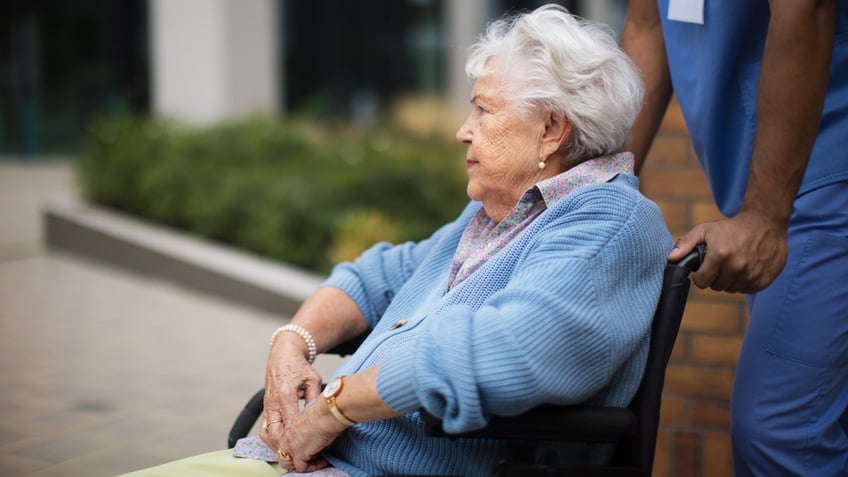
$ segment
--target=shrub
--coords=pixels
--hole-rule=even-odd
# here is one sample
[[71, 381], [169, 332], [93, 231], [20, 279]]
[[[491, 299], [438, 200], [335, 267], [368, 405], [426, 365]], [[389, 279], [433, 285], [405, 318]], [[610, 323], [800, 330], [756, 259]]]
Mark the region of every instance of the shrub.
[[319, 272], [327, 272], [334, 261], [350, 258], [375, 241], [419, 240], [456, 216], [467, 201], [463, 165], [464, 147], [447, 138], [422, 137], [392, 126], [379, 125], [365, 129], [337, 125], [318, 125], [294, 120], [276, 121], [265, 118], [253, 118], [205, 128], [186, 128], [161, 120], [124, 116], [102, 119], [90, 127], [78, 166], [83, 194], [91, 201]]

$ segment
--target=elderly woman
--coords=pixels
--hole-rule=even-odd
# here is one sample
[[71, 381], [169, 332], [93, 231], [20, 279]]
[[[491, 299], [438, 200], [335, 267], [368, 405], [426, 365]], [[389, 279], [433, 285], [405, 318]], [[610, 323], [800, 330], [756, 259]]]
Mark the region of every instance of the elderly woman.
[[[425, 474], [490, 475], [503, 443], [472, 439], [438, 439], [425, 437], [418, 411], [421, 407], [442, 420], [448, 433], [483, 428], [489, 415], [514, 415], [543, 403], [626, 406], [634, 394], [643, 373], [651, 318], [658, 298], [664, 264], [673, 244], [657, 207], [639, 193], [630, 154], [621, 151], [644, 94], [639, 74], [605, 28], [576, 19], [559, 6], [547, 6], [493, 23], [474, 46], [465, 70], [475, 82], [470, 97], [472, 109], [456, 136], [466, 146], [469, 204], [458, 218], [421, 242], [398, 245], [377, 244], [352, 263], [339, 264], [325, 283], [273, 337], [267, 366], [264, 419], [260, 436], [269, 450], [263, 460], [279, 460], [280, 467], [309, 473], [329, 466], [333, 475]], [[311, 366], [315, 354], [367, 331], [371, 334], [321, 391], [322, 378]], [[217, 455], [220, 470], [233, 465], [233, 475], [274, 475], [279, 471], [262, 461]], [[236, 447], [236, 455], [257, 457], [246, 443]]]

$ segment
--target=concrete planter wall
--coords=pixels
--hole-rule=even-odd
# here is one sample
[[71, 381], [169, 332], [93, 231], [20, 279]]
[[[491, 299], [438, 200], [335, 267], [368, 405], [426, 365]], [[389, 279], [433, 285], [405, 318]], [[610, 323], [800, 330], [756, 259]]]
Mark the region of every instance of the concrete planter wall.
[[280, 314], [293, 314], [306, 297], [317, 289], [324, 277], [316, 274], [207, 241], [107, 209], [80, 202], [67, 201], [49, 205], [44, 212], [46, 242], [51, 248], [84, 256], [153, 276], [160, 277], [197, 290]]

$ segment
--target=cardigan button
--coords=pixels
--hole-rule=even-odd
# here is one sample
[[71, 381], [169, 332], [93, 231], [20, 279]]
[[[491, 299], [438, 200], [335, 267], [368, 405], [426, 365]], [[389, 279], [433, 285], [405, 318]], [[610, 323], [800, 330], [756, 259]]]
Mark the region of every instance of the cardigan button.
[[407, 323], [407, 320], [404, 319], [397, 322], [390, 326], [389, 330], [395, 330], [403, 326]]

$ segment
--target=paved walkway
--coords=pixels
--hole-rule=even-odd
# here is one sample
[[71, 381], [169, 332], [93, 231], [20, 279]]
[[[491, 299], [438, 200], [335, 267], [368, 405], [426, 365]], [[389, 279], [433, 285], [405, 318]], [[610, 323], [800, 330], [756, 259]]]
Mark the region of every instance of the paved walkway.
[[[68, 163], [24, 163], [0, 161], [0, 475], [35, 477], [110, 476], [185, 456], [225, 447], [228, 428], [248, 397], [262, 385], [268, 335], [288, 318], [233, 304], [165, 282], [45, 249], [42, 242], [41, 209], [52, 200], [75, 196], [73, 176]], [[326, 376], [338, 363], [337, 359], [321, 356], [318, 369]]]

